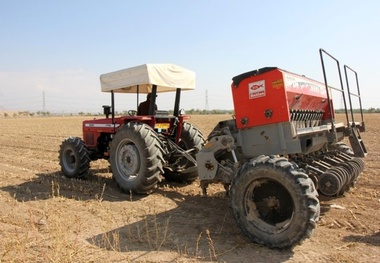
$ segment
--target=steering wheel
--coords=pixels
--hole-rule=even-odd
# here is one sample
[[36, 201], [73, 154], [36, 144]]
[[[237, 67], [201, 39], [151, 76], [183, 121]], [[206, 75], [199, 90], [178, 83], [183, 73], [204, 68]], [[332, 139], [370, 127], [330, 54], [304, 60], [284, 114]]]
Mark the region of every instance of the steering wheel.
[[135, 110], [128, 110], [128, 114], [131, 116], [135, 116], [137, 113], [137, 111]]

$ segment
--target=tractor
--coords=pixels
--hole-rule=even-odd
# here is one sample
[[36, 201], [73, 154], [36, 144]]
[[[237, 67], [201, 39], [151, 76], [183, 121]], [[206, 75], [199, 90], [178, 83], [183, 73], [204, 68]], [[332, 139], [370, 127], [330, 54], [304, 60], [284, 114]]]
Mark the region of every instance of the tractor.
[[[90, 161], [101, 159], [109, 160], [114, 180], [123, 191], [129, 193], [145, 194], [151, 192], [162, 178], [162, 174], [167, 181], [176, 181], [190, 183], [198, 178], [195, 155], [202, 147], [205, 142], [204, 137], [198, 128], [187, 121], [190, 117], [185, 115], [180, 108], [180, 97], [183, 90], [193, 90], [195, 86], [195, 73], [173, 64], [147, 64], [101, 75], [100, 79], [102, 91], [111, 93], [111, 106], [107, 105], [102, 106], [106, 118], [83, 121], [83, 139], [76, 137], [70, 137], [64, 140], [60, 147], [59, 158], [62, 172], [68, 177], [75, 178], [85, 178], [89, 172]], [[151, 98], [149, 108], [148, 115], [137, 115], [137, 110], [129, 110], [127, 116], [115, 116], [115, 93], [136, 93], [138, 99], [138, 94], [149, 94]], [[175, 92], [175, 100], [173, 114], [155, 109], [156, 95], [162, 92]], [[137, 99], [136, 109], [139, 104]]]
[[[324, 83], [275, 67], [266, 67], [250, 71], [233, 77], [231, 87], [235, 112], [232, 118], [218, 123], [206, 139], [198, 128], [186, 121], [188, 117], [179, 108], [181, 91], [194, 89], [195, 73], [174, 65], [149, 64], [106, 74], [100, 76], [102, 91], [111, 93], [111, 106], [103, 106], [107, 118], [83, 121], [83, 138], [70, 137], [63, 141], [59, 151], [61, 170], [68, 177], [83, 178], [88, 174], [90, 161], [102, 158], [109, 160], [114, 179], [123, 191], [141, 194], [152, 192], [162, 176], [170, 181], [192, 182], [199, 178], [203, 196], [207, 196], [207, 189], [210, 184], [222, 183], [229, 198], [229, 202], [238, 226], [251, 241], [273, 248], [287, 248], [298, 244], [313, 233], [320, 215], [319, 194], [333, 197], [341, 195], [353, 187], [364, 166], [363, 158], [368, 154], [360, 133], [365, 130], [357, 72], [344, 65], [346, 86], [343, 82], [339, 61], [324, 50], [319, 49], [324, 79]], [[128, 116], [116, 117], [114, 113], [114, 93], [147, 93], [152, 94], [148, 115], [142, 116], [136, 115], [136, 111], [130, 111]], [[176, 95], [173, 113], [155, 111], [155, 95], [159, 92], [175, 91]], [[327, 82], [327, 75], [324, 62], [327, 55], [336, 63], [339, 74], [340, 88], [331, 87]], [[346, 123], [336, 121], [333, 104], [332, 89], [343, 96]], [[352, 104], [353, 97], [359, 100], [361, 120], [355, 122]], [[351, 91], [349, 85], [353, 73], [356, 81], [356, 92]], [[347, 137], [351, 147], [344, 142]]]

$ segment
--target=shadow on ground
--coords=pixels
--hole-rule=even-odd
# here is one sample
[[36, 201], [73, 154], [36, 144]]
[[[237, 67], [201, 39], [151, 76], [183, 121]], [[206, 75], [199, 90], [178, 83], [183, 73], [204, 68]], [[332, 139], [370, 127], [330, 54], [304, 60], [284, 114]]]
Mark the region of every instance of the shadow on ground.
[[[79, 201], [98, 200], [113, 202], [128, 201], [143, 201], [142, 205], [154, 208], [155, 206], [160, 205], [160, 209], [150, 209], [161, 212], [137, 215], [137, 217], [124, 221], [123, 226], [94, 236], [87, 239], [89, 243], [105, 250], [125, 253], [132, 252], [136, 258], [131, 260], [146, 260], [143, 255], [159, 252], [165, 252], [199, 261], [211, 261], [220, 260], [230, 262], [252, 262], [252, 257], [256, 258], [255, 262], [268, 262], [276, 255], [276, 262], [286, 261], [293, 256], [293, 250], [274, 250], [254, 244], [243, 235], [237, 226], [224, 192], [216, 193], [206, 198], [196, 195], [183, 194], [174, 190], [183, 187], [183, 185], [164, 182], [160, 184], [151, 196], [140, 196], [123, 194], [112, 179], [108, 169], [91, 169], [90, 174], [87, 180], [70, 179], [64, 176], [61, 172], [39, 173], [28, 181], [17, 184], [13, 184], [0, 188], [18, 201], [23, 202], [46, 200], [57, 197], [62, 197]], [[165, 208], [164, 204], [156, 204], [160, 201], [171, 202], [175, 208]]]
[[[82, 180], [67, 178], [60, 172], [37, 173], [35, 177], [26, 182], [20, 184], [10, 185], [0, 188], [0, 190], [8, 192], [10, 195], [18, 201], [23, 201], [23, 202], [39, 200], [46, 200], [53, 197], [61, 197], [78, 200], [94, 200], [114, 201], [131, 200], [132, 196], [121, 192], [116, 183], [112, 179], [108, 169], [91, 169], [87, 179]], [[133, 200], [137, 200], [145, 196], [133, 196]]]
[[285, 261], [293, 256], [293, 250], [283, 250], [271, 249], [253, 243], [243, 235], [237, 226], [231, 210], [228, 205], [227, 198], [191, 196], [172, 191], [157, 189], [156, 193], [176, 202], [176, 208], [164, 212], [148, 214], [136, 220], [121, 227], [99, 234], [87, 239], [88, 242], [100, 248], [111, 251], [124, 252], [141, 252], [141, 255], [130, 260], [151, 260], [140, 256], [151, 252], [166, 251], [176, 252], [178, 256], [195, 259], [199, 261], [252, 262], [254, 256], [256, 262], [272, 262], [274, 255], [277, 262]]
[[380, 233], [379, 231], [371, 235], [352, 235], [344, 237], [343, 240], [347, 242], [358, 242], [363, 243], [374, 246], [380, 246]]
[[[198, 195], [186, 195], [172, 190], [163, 183], [154, 193], [164, 198], [175, 202], [176, 207], [164, 212], [145, 214], [131, 220], [121, 227], [94, 236], [87, 239], [89, 243], [105, 250], [126, 253], [131, 252], [135, 254], [153, 253], [160, 251], [172, 252], [176, 255], [203, 261], [251, 262], [254, 257], [256, 262], [270, 262], [275, 258], [277, 263], [289, 260], [294, 254], [291, 249], [285, 250], [270, 249], [253, 243], [243, 235], [237, 225], [223, 192], [215, 194], [210, 197], [204, 198]], [[20, 184], [4, 186], [0, 190], [6, 191], [15, 199], [22, 202], [45, 200], [55, 197], [62, 197], [81, 201], [94, 200], [100, 200], [112, 202], [144, 200], [145, 205], [155, 206], [154, 201], [143, 199], [148, 196], [129, 195], [121, 192], [112, 178], [108, 169], [91, 169], [89, 177], [85, 180], [71, 179], [64, 176], [61, 172], [39, 173], [28, 181]], [[179, 184], [174, 184], [177, 188], [183, 186]], [[132, 260], [141, 260], [136, 258]]]

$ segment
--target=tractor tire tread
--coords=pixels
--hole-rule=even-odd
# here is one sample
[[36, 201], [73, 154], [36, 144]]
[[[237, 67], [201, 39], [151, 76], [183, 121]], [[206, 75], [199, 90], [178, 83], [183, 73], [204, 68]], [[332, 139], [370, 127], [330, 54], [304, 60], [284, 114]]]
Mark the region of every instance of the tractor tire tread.
[[[160, 179], [160, 175], [163, 170], [162, 168], [164, 163], [162, 155], [163, 155], [163, 150], [160, 142], [154, 130], [149, 126], [143, 123], [137, 122], [129, 122], [119, 129], [112, 142], [110, 159], [112, 170], [114, 174], [114, 177], [121, 190], [127, 193], [146, 194], [150, 193], [156, 186]], [[115, 159], [117, 154], [116, 152], [118, 144], [123, 142], [123, 139], [128, 139], [137, 146], [140, 156], [141, 166], [135, 180], [131, 181], [124, 178], [129, 176], [121, 174]]]
[[[273, 248], [288, 248], [300, 243], [306, 238], [310, 237], [314, 230], [320, 214], [320, 207], [318, 198], [318, 194], [311, 179], [300, 169], [295, 166], [284, 158], [280, 157], [259, 156], [244, 164], [235, 178], [232, 183], [230, 191], [230, 205], [233, 210], [235, 218], [239, 227], [245, 235], [249, 237], [254, 242]], [[279, 174], [279, 182], [292, 185], [289, 189], [293, 189], [293, 195], [297, 200], [292, 200], [300, 205], [299, 211], [303, 214], [293, 215], [296, 219], [291, 219], [292, 221], [285, 231], [287, 235], [269, 233], [250, 226], [244, 215], [242, 201], [244, 194], [244, 189], [247, 189], [250, 183], [254, 182], [254, 179], [250, 178], [246, 172], [257, 168], [275, 171]], [[295, 222], [302, 223], [295, 226]]]
[[[61, 170], [65, 176], [70, 178], [85, 179], [89, 173], [90, 159], [90, 155], [88, 150], [84, 142], [81, 138], [77, 137], [69, 137], [64, 140], [60, 146], [59, 153], [59, 163], [61, 167]], [[67, 164], [68, 160], [64, 159], [67, 158], [65, 153], [67, 150], [71, 151], [75, 156], [77, 162], [71, 170], [68, 169]]]

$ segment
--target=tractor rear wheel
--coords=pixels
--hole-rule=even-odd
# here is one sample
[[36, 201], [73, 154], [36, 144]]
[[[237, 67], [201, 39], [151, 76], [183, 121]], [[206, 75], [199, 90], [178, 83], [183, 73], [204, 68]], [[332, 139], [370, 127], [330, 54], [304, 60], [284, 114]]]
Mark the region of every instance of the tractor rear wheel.
[[275, 248], [283, 248], [290, 247], [300, 242], [311, 235], [316, 225], [319, 215], [320, 207], [317, 192], [311, 179], [294, 164], [290, 163], [286, 158], [264, 156], [260, 156], [243, 165], [238, 174], [233, 180], [230, 191], [230, 205], [233, 210], [236, 221], [242, 232], [246, 235], [254, 242]]
[[160, 178], [160, 174], [164, 172], [162, 168], [163, 164], [163, 151], [159, 140], [154, 130], [149, 126], [143, 123], [137, 122], [130, 122], [118, 130], [112, 142], [110, 153], [110, 159], [111, 167], [115, 181], [122, 190], [127, 193], [133, 192], [139, 194], [146, 194], [155, 188]]
[[[198, 174], [195, 167], [195, 171], [187, 172], [183, 172], [188, 168], [195, 165], [184, 156], [173, 156], [169, 162], [169, 167], [164, 168], [165, 173], [163, 175], [167, 181], [191, 183], [198, 178]], [[195, 148], [197, 149], [190, 154], [195, 160], [195, 154], [201, 149], [205, 142], [205, 138], [199, 129], [195, 126], [187, 122], [184, 121], [181, 135], [179, 145], [184, 151]]]
[[70, 178], [75, 178], [82, 179], [86, 177], [89, 171], [89, 166], [90, 160], [89, 153], [85, 144], [80, 138], [76, 137], [69, 137], [63, 141], [60, 147], [59, 154], [59, 162], [61, 167], [61, 171], [62, 171], [64, 175]]

